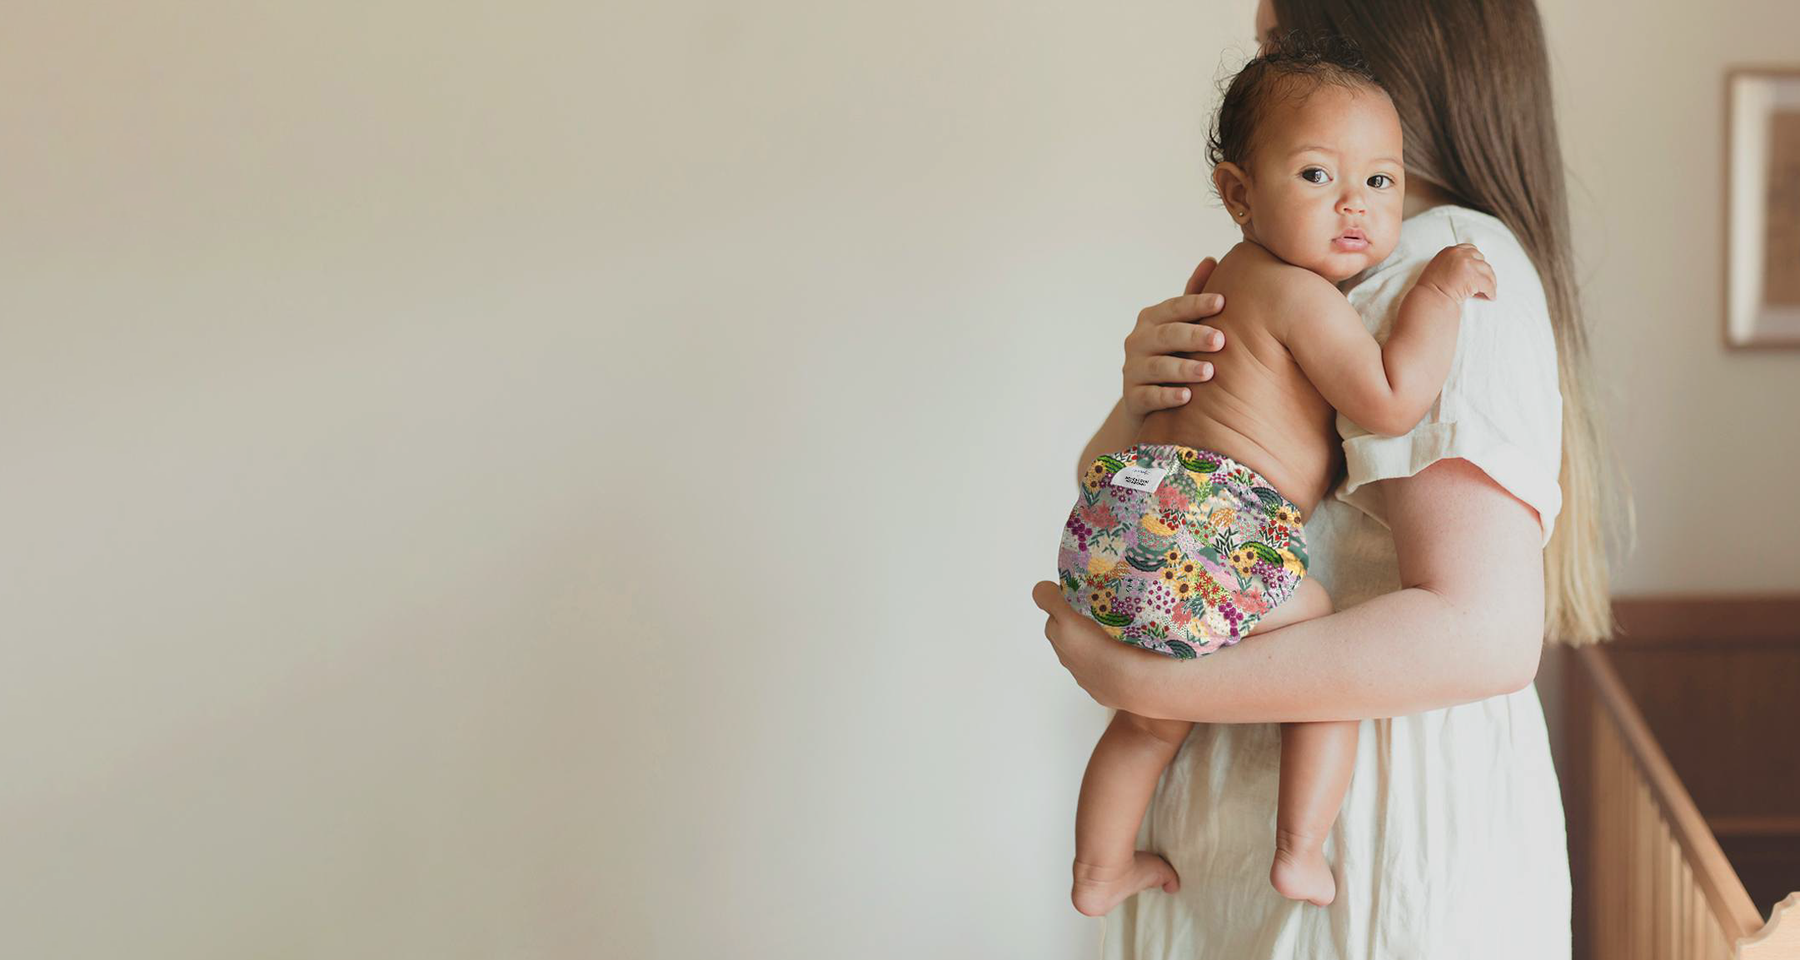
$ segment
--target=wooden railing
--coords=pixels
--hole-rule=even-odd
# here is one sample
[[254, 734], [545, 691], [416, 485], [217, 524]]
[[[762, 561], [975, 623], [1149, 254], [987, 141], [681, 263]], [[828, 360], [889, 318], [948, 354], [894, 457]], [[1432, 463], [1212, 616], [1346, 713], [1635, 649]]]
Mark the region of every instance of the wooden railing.
[[1576, 651], [1595, 693], [1589, 755], [1591, 823], [1590, 939], [1594, 960], [1800, 960], [1800, 892], [1779, 903], [1766, 923], [1600, 647], [1589, 646]]

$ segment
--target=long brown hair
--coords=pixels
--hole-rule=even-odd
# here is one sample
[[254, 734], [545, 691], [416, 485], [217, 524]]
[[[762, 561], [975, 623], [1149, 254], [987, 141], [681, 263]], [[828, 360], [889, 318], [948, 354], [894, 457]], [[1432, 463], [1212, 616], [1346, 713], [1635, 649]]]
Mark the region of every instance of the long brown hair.
[[1356, 42], [1391, 98], [1402, 122], [1408, 178], [1429, 181], [1456, 203], [1494, 216], [1512, 230], [1538, 270], [1546, 295], [1557, 347], [1563, 412], [1560, 478], [1564, 503], [1545, 553], [1545, 635], [1552, 640], [1577, 645], [1609, 638], [1616, 628], [1610, 605], [1609, 533], [1635, 528], [1630, 499], [1601, 426], [1591, 371], [1589, 340], [1575, 283], [1562, 156], [1555, 122], [1548, 57], [1540, 18], [1533, 0], [1271, 0], [1280, 31], [1342, 35]]

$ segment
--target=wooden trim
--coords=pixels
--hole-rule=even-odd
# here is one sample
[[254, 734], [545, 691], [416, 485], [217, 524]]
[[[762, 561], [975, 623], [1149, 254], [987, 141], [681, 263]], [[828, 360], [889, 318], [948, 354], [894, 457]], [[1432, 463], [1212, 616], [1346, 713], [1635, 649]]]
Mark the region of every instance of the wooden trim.
[[1786, 816], [1727, 816], [1707, 817], [1706, 821], [1715, 837], [1800, 837], [1800, 815]]
[[1642, 773], [1645, 785], [1681, 848], [1729, 942], [1734, 943], [1761, 930], [1765, 924], [1736, 873], [1632, 701], [1600, 647], [1589, 646], [1576, 650], [1593, 684], [1596, 699], [1609, 714], [1621, 740]]
[[1686, 596], [1670, 595], [1613, 598], [1613, 612], [1620, 626], [1615, 640], [1636, 646], [1645, 644], [1694, 646], [1722, 643], [1764, 644], [1789, 644], [1800, 642], [1800, 593]]
[[1773, 907], [1769, 923], [1757, 934], [1739, 943], [1735, 957], [1739, 960], [1790, 960], [1800, 956], [1800, 892], [1791, 894]]

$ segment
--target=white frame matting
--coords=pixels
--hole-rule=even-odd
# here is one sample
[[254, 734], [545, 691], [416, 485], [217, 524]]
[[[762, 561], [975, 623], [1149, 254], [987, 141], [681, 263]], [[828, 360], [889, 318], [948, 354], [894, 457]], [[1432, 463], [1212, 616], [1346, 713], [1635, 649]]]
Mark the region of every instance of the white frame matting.
[[[1800, 123], [1800, 69], [1739, 68], [1729, 71], [1726, 80], [1726, 155], [1727, 175], [1725, 289], [1725, 343], [1730, 348], [1800, 347], [1800, 302], [1768, 303], [1771, 270], [1788, 268], [1787, 247], [1778, 242], [1782, 264], [1769, 263], [1770, 217], [1781, 217], [1781, 235], [1800, 240], [1800, 180], [1770, 176], [1778, 163], [1785, 171], [1800, 172], [1800, 154], [1791, 135], [1794, 124]], [[1791, 290], [1800, 279], [1800, 261], [1792, 266], [1796, 275], [1783, 274], [1779, 288]], [[1789, 132], [1782, 140], [1776, 137], [1778, 114]], [[1784, 145], [1782, 157], [1772, 156], [1777, 143]]]

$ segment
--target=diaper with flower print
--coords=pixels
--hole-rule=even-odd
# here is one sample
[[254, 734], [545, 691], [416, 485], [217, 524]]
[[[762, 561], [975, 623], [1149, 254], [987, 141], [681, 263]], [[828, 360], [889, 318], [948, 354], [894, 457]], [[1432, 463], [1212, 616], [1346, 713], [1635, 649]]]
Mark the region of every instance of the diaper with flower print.
[[1256, 472], [1216, 452], [1173, 444], [1138, 444], [1094, 459], [1083, 476], [1080, 493], [1064, 527], [1058, 562], [1062, 592], [1074, 608], [1092, 618], [1116, 639], [1178, 659], [1201, 657], [1245, 638], [1267, 612], [1290, 597], [1306, 573], [1307, 561], [1299, 509]]

